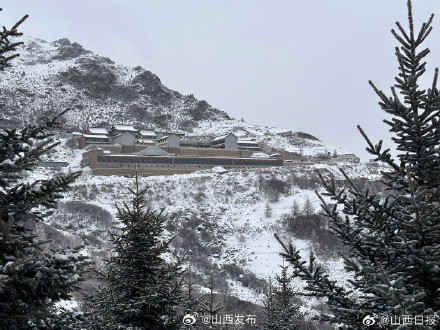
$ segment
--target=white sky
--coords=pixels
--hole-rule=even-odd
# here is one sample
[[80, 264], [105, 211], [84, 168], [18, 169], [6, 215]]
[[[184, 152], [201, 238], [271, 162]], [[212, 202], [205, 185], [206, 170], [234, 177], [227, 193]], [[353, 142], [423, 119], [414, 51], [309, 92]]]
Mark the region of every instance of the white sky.
[[[397, 19], [406, 27], [406, 0], [264, 0], [190, 0], [186, 1], [112, 0], [3, 0], [1, 4], [0, 25], [10, 26], [25, 14], [31, 15], [20, 29], [27, 35], [51, 41], [65, 37], [100, 55], [109, 57], [117, 63], [132, 66], [140, 65], [156, 74], [166, 86], [185, 94], [192, 94], [237, 118], [243, 118], [248, 122], [265, 125], [278, 126], [315, 135], [326, 143], [355, 152], [365, 160], [371, 157], [364, 151], [365, 143], [355, 127], [359, 123], [374, 142], [387, 137], [387, 126], [381, 122], [384, 115], [377, 104], [378, 99], [367, 83], [370, 78], [380, 88], [388, 92], [397, 71], [394, 49], [397, 43], [389, 32]], [[440, 22], [434, 18], [434, 30], [424, 44], [432, 50], [428, 60], [428, 71], [424, 86], [429, 87], [434, 67], [440, 65]], [[413, 0], [415, 24], [417, 28], [433, 13], [440, 14], [440, 0]]]

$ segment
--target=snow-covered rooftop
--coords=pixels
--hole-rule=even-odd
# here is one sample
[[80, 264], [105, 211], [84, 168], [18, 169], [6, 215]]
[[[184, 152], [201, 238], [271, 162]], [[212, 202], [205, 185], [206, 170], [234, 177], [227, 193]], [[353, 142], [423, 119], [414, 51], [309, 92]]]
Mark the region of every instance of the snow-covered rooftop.
[[240, 139], [236, 142], [239, 144], [253, 144], [258, 145], [258, 142], [257, 142], [253, 140], [240, 140]]
[[116, 138], [124, 135], [130, 135], [135, 137], [135, 132], [129, 131], [124, 131], [126, 132], [116, 134], [112, 136], [112, 138]]
[[108, 136], [106, 135], [92, 134], [94, 135], [88, 134], [83, 134], [84, 137], [89, 138], [97, 138], [108, 139]]
[[141, 130], [140, 133], [141, 136], [157, 136], [157, 135], [154, 131], [148, 130]]
[[222, 136], [216, 137], [212, 140], [213, 142], [218, 141], [225, 139], [228, 135], [224, 135]]
[[269, 158], [270, 156], [262, 152], [255, 152], [249, 157], [256, 158]]
[[137, 153], [144, 156], [167, 156], [168, 154], [167, 152], [162, 149], [158, 147], [148, 147]]
[[137, 132], [139, 130], [135, 129], [132, 125], [113, 125], [114, 129], [122, 131], [133, 131]]
[[155, 143], [153, 140], [149, 139], [138, 139], [137, 141], [138, 143], [153, 144]]
[[91, 127], [87, 130], [91, 133], [89, 134], [101, 134], [106, 135], [108, 132], [106, 128]]

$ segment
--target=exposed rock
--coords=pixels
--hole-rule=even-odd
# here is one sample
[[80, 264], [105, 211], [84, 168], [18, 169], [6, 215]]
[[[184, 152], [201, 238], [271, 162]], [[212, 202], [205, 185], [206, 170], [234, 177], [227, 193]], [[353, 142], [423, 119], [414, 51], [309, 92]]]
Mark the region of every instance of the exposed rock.
[[139, 94], [147, 96], [150, 98], [154, 105], [162, 105], [169, 106], [173, 97], [172, 92], [165, 88], [161, 83], [160, 79], [155, 75], [149, 71], [146, 70], [134, 77], [131, 84], [135, 87]]
[[84, 58], [76, 62], [80, 64], [78, 67], [71, 67], [66, 71], [60, 73], [60, 78], [65, 82], [82, 91], [91, 98], [106, 98], [108, 97], [129, 102], [138, 99], [139, 97], [136, 92], [129, 87], [123, 86], [117, 84], [117, 76], [110, 67], [95, 60], [95, 59]]
[[80, 127], [101, 122], [114, 122], [118, 120], [128, 121], [135, 125], [155, 124], [158, 128], [178, 127], [188, 132], [198, 126], [200, 120], [210, 120], [214, 121], [231, 119], [226, 113], [212, 107], [205, 101], [199, 101], [192, 95], [185, 96], [164, 86], [156, 75], [140, 66], [130, 68], [115, 64], [111, 59], [93, 54], [77, 43], [64, 38], [49, 43], [35, 38], [26, 38], [24, 47], [20, 50], [19, 65], [5, 73], [7, 77], [0, 84], [0, 88], [9, 94], [5, 101], [8, 109], [17, 104], [23, 106], [20, 112], [7, 113], [1, 109], [0, 114], [8, 115], [10, 120], [32, 121], [34, 110], [49, 107], [69, 106], [76, 109], [68, 114], [69, 124]]
[[70, 46], [71, 44], [70, 40], [67, 38], [63, 38], [56, 40], [53, 42], [53, 44], [57, 44], [61, 46]]
[[298, 132], [294, 133], [296, 137], [317, 141], [322, 141], [320, 140], [314, 136], [310, 134], [302, 132]]

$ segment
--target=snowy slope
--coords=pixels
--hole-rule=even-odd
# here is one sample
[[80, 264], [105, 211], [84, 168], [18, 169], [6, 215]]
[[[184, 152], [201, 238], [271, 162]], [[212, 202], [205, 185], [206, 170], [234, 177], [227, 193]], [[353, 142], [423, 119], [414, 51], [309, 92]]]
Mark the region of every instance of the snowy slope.
[[[286, 231], [285, 218], [292, 214], [293, 204], [303, 206], [308, 199], [316, 210], [319, 206], [314, 190], [322, 190], [317, 183], [316, 168], [343, 180], [338, 168], [342, 167], [352, 178], [363, 178], [371, 182], [380, 178], [380, 168], [366, 164], [343, 163], [333, 159], [332, 163], [296, 163], [280, 168], [271, 168], [223, 171], [219, 169], [200, 171], [191, 174], [140, 178], [141, 185], [148, 188], [147, 205], [156, 210], [164, 207], [169, 216], [166, 237], [176, 234], [174, 254], [190, 253], [188, 263], [202, 282], [214, 273], [218, 275], [218, 291], [261, 305], [264, 282], [279, 272], [281, 247], [274, 237], [276, 232], [286, 241], [291, 240], [305, 258], [312, 249], [317, 255], [317, 259], [331, 273], [331, 277], [344, 282], [347, 277], [341, 260], [334, 256], [322, 254], [316, 241], [296, 238]], [[37, 121], [47, 116], [47, 108], [53, 113], [66, 107], [73, 108], [64, 118], [66, 129], [78, 129], [112, 123], [132, 124], [145, 129], [166, 130], [185, 133], [187, 137], [210, 138], [232, 132], [240, 139], [254, 139], [259, 142], [264, 153], [282, 152], [288, 155], [300, 154], [306, 156], [334, 153], [341, 155], [349, 152], [327, 144], [308, 134], [281, 128], [254, 125], [230, 118], [225, 112], [213, 108], [205, 101], [200, 101], [191, 95], [185, 96], [162, 85], [159, 78], [152, 73], [140, 67], [133, 68], [117, 65], [109, 59], [98, 56], [65, 39], [49, 42], [32, 38], [24, 38], [25, 44], [13, 67], [1, 74], [0, 87], [7, 105], [1, 109], [2, 125], [11, 127]], [[134, 186], [134, 179], [114, 176], [108, 177], [92, 176], [90, 168], [81, 166], [81, 151], [68, 147], [64, 138], [59, 138], [60, 144], [46, 159], [69, 162], [69, 167], [60, 169], [39, 168], [26, 179], [45, 179], [57, 172], [82, 170], [82, 174], [61, 202], [60, 206], [48, 220], [47, 227], [40, 229], [60, 238], [56, 243], [63, 245], [85, 244], [87, 252], [98, 265], [110, 248], [107, 242], [107, 231], [118, 225], [115, 218], [116, 205], [129, 200], [127, 186]], [[266, 190], [265, 185], [271, 180], [284, 183], [282, 191], [276, 193]], [[305, 310], [310, 311], [316, 300], [304, 301]], [[302, 289], [303, 283], [294, 282], [298, 289]]]
[[[158, 210], [164, 207], [170, 217], [167, 236], [175, 235], [183, 234], [182, 229], [193, 219], [199, 220], [196, 230], [203, 234], [209, 234], [207, 239], [199, 239], [207, 248], [206, 259], [220, 269], [225, 265], [236, 265], [245, 271], [253, 272], [259, 280], [267, 280], [279, 272], [281, 247], [274, 237], [275, 232], [280, 234], [286, 241], [290, 240], [300, 250], [303, 257], [307, 258], [310, 250], [314, 250], [318, 257], [318, 261], [330, 270], [331, 277], [344, 282], [347, 277], [341, 260], [336, 257], [321, 256], [314, 241], [298, 239], [287, 233], [282, 223], [283, 217], [292, 213], [292, 207], [295, 202], [302, 207], [308, 197], [315, 209], [319, 210], [319, 203], [313, 189], [320, 190], [314, 170], [318, 168], [325, 173], [334, 175], [336, 179], [343, 179], [338, 168], [343, 168], [352, 178], [364, 178], [371, 182], [380, 178], [379, 168], [364, 164], [348, 164], [340, 163], [336, 165], [323, 164], [307, 165], [298, 164], [279, 168], [270, 168], [222, 171], [208, 170], [182, 175], [147, 177], [140, 178], [141, 186], [148, 188], [147, 203], [150, 208]], [[79, 201], [99, 206], [114, 215], [116, 211], [115, 205], [130, 199], [127, 187], [134, 185], [134, 179], [118, 176], [93, 176], [89, 168], [80, 168], [80, 151], [63, 147], [66, 140], [62, 139], [56, 155], [71, 164], [62, 171], [82, 170], [83, 174], [62, 202]], [[228, 283], [228, 294], [252, 302], [261, 304], [263, 296], [261, 290], [246, 286], [227, 272], [222, 273]], [[67, 233], [85, 237], [94, 236], [105, 242], [107, 227], [98, 223], [93, 223], [82, 228], [73, 228], [66, 223], [63, 228], [57, 227]], [[261, 190], [260, 181], [273, 178], [285, 182], [287, 189], [275, 200], [268, 194]], [[192, 266], [203, 278], [209, 276], [209, 271], [196, 263]], [[43, 178], [51, 174], [50, 169], [40, 169], [31, 175]], [[55, 212], [53, 220], [60, 223], [60, 213]], [[265, 213], [268, 204], [272, 211], [270, 217]], [[313, 299], [306, 303], [307, 308], [316, 303]], [[304, 284], [298, 281], [294, 284], [300, 289]], [[96, 250], [98, 246], [89, 247]]]

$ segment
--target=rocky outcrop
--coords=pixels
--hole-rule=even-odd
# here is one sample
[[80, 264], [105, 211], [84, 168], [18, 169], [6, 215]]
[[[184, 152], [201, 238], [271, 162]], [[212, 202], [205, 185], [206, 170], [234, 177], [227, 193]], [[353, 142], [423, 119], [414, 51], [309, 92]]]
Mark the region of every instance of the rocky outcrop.
[[[25, 44], [21, 51], [21, 55], [13, 69], [5, 72], [6, 77], [0, 83], [0, 87], [7, 98], [6, 102], [8, 106], [0, 110], [0, 114], [5, 116], [5, 121], [14, 122], [18, 120], [30, 121], [34, 117], [33, 113], [48, 107], [58, 108], [67, 105], [73, 107], [76, 111], [69, 114], [69, 123], [74, 127], [80, 127], [102, 122], [122, 121], [141, 126], [154, 126], [158, 128], [178, 127], [180, 123], [184, 123], [183, 128], [190, 130], [197, 125], [198, 120], [210, 120], [214, 121], [231, 119], [226, 113], [212, 107], [205, 101], [199, 101], [192, 95], [185, 96], [164, 86], [157, 75], [139, 66], [131, 68], [115, 64], [112, 60], [94, 54], [80, 45], [65, 38], [50, 42], [33, 38], [25, 38]], [[18, 104], [22, 106], [21, 112], [7, 111]]]

